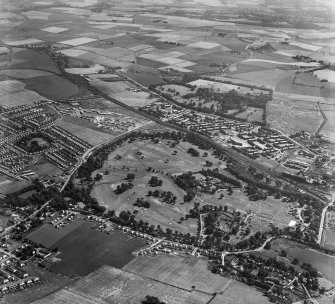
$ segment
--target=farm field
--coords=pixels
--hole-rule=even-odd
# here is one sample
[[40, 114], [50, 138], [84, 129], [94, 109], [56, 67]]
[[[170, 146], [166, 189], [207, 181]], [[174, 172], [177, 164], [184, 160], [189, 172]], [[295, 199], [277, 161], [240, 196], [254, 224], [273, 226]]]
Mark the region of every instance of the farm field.
[[267, 116], [266, 118], [268, 123], [272, 126], [288, 134], [293, 134], [304, 130], [312, 133], [316, 132], [319, 126], [322, 122], [323, 118], [320, 112], [318, 111], [317, 104], [313, 102], [308, 103], [296, 100], [292, 97], [291, 99], [275, 98], [267, 104]]
[[18, 191], [32, 184], [31, 181], [25, 181], [21, 180], [19, 181], [5, 180], [7, 181], [0, 182], [0, 193], [3, 194], [7, 194]]
[[94, 224], [78, 219], [73, 222], [60, 229], [54, 228], [49, 224], [45, 224], [28, 235], [27, 238], [39, 244], [42, 244], [49, 248], [57, 248], [61, 253], [57, 257], [61, 260], [50, 266], [51, 270], [68, 276], [75, 275], [82, 276], [94, 271], [101, 266], [106, 264], [121, 268], [133, 258], [132, 252], [146, 245], [142, 240], [130, 238], [121, 232], [112, 232], [110, 235], [91, 228]]
[[309, 263], [315, 267], [319, 271], [323, 274], [325, 278], [335, 283], [335, 257], [310, 249], [305, 245], [293, 242], [289, 240], [283, 239], [274, 240], [271, 244], [271, 248], [275, 250], [282, 249], [286, 250], [289, 256], [298, 258], [301, 264], [302, 262]]
[[56, 243], [84, 223], [84, 221], [80, 219], [78, 219], [71, 223], [72, 224], [67, 225], [61, 229], [57, 229], [52, 226], [52, 225], [47, 223], [43, 225], [29, 234], [27, 236], [27, 240], [28, 239], [39, 244], [41, 244], [48, 248], [53, 248]]
[[79, 88], [74, 84], [69, 81], [65, 78], [59, 76], [53, 75], [55, 76], [50, 76], [44, 77], [40, 76], [27, 79], [25, 81], [27, 85], [26, 88], [36, 91], [41, 95], [45, 97], [53, 100], [64, 99], [79, 94]]
[[264, 296], [261, 292], [256, 289], [244, 284], [237, 281], [234, 281], [227, 287], [223, 293], [216, 296], [210, 304], [252, 304], [256, 303], [261, 304], [269, 304], [271, 303], [268, 298]]
[[11, 70], [0, 70], [0, 75], [5, 75], [11, 77], [15, 79], [25, 79], [34, 77], [45, 76], [53, 76], [54, 74], [50, 72], [40, 70], [26, 69], [15, 69]]
[[335, 139], [335, 105], [324, 104], [320, 104], [320, 106], [324, 114], [326, 115], [327, 119], [326, 123], [320, 131], [321, 134], [328, 138]]
[[90, 83], [98, 88], [98, 89], [119, 101], [120, 101], [130, 106], [137, 107], [146, 105], [151, 103], [155, 100], [149, 98], [149, 93], [141, 91], [137, 92], [133, 91], [136, 89], [128, 82], [123, 81], [111, 82], [106, 82], [99, 80], [95, 79]]
[[194, 289], [201, 292], [213, 294], [213, 293], [222, 291], [224, 286], [229, 280], [227, 278], [213, 274], [207, 269], [207, 265], [208, 261], [207, 258], [187, 257], [182, 257], [167, 255], [159, 255], [155, 256], [138, 256], [125, 266], [122, 268], [125, 270], [141, 276], [149, 278], [190, 291]]
[[[76, 123], [78, 119], [76, 119], [66, 118], [59, 122], [58, 125], [79, 138], [87, 142], [93, 146], [94, 146], [108, 139], [112, 139], [115, 135], [103, 132], [98, 131], [94, 129], [90, 128], [90, 122], [86, 122], [85, 120], [81, 120], [81, 124], [76, 124]], [[73, 123], [69, 122], [71, 121], [75, 122]], [[87, 125], [86, 127], [84, 126]]]
[[14, 52], [13, 59], [15, 64], [11, 65], [11, 69], [28, 69], [48, 71], [53, 73], [55, 74], [59, 74], [59, 72], [57, 68], [51, 60], [46, 54], [37, 52], [38, 51], [30, 50], [23, 50], [19, 49], [18, 52]]
[[65, 68], [66, 72], [73, 74], [77, 74], [81, 75], [88, 74], [97, 74], [99, 72], [104, 70], [105, 68], [102, 66], [98, 64], [88, 68], [70, 68], [66, 69]]
[[287, 71], [283, 69], [277, 68], [268, 68], [270, 69], [262, 70], [254, 70], [244, 72], [240, 72], [235, 74], [231, 74], [231, 77], [241, 80], [253, 82], [257, 83], [259, 85], [266, 85], [272, 88], [275, 88], [278, 82], [285, 77], [286, 77], [294, 72], [290, 71]]
[[106, 266], [104, 266], [85, 277], [61, 290], [33, 303], [36, 304], [59, 304], [60, 302], [64, 304], [73, 304], [77, 299], [77, 303], [90, 304], [107, 303], [130, 304], [135, 304], [145, 299], [148, 294], [158, 297], [162, 301], [172, 304], [178, 304], [182, 303], [189, 304], [204, 304], [208, 302], [212, 296], [197, 292], [189, 292], [180, 288], [175, 287], [147, 278], [136, 275], [126, 271]]

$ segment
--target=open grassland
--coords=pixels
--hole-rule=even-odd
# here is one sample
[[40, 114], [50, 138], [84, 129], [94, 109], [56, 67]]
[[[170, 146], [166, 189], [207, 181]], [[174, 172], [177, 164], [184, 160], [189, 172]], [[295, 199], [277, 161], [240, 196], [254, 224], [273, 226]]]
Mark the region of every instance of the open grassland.
[[31, 170], [35, 172], [39, 176], [60, 176], [62, 173], [62, 171], [57, 167], [53, 164], [50, 163], [45, 160], [42, 160], [36, 164], [26, 167], [25, 170]]
[[84, 223], [83, 222], [82, 220], [78, 219], [70, 224], [71, 225], [67, 225], [61, 229], [57, 229], [55, 228], [50, 224], [46, 223], [44, 224], [40, 227], [29, 234], [27, 235], [27, 239], [42, 245], [48, 248], [52, 248], [57, 242], [77, 228]]
[[207, 258], [188, 257], [182, 258], [182, 257], [166, 255], [159, 255], [157, 256], [139, 256], [125, 266], [123, 269], [138, 275], [168, 284], [190, 291], [194, 289], [198, 291], [212, 294], [216, 292], [221, 292], [228, 281], [227, 278], [213, 274], [207, 269]]
[[130, 106], [138, 107], [146, 105], [151, 103], [154, 99], [148, 99], [150, 94], [146, 92], [140, 91], [134, 92], [135, 88], [128, 82], [124, 81], [110, 82], [106, 82], [99, 80], [95, 79], [90, 83], [95, 86], [102, 91], [115, 99], [124, 103]]
[[7, 180], [9, 181], [1, 182], [0, 185], [0, 193], [3, 194], [8, 194], [19, 191], [19, 190], [24, 188], [32, 184], [32, 182], [30, 181], [21, 180], [19, 181], [15, 181]]
[[[98, 131], [92, 128], [92, 123], [89, 122], [81, 119], [79, 124], [75, 123], [80, 119], [72, 119], [71, 117], [67, 117], [58, 123], [59, 126], [70, 132], [79, 138], [85, 141], [94, 146], [102, 142], [112, 138], [115, 136], [112, 134], [107, 133]], [[73, 123], [69, 122], [72, 121]]]
[[135, 304], [139, 303], [145, 299], [146, 295], [157, 296], [160, 300], [170, 304], [178, 304], [182, 303], [189, 304], [204, 304], [208, 302], [212, 296], [197, 292], [191, 292], [163, 283], [136, 275], [129, 272], [111, 267], [104, 266], [82, 279], [67, 287], [38, 301], [33, 304], [67, 304], [74, 303], [93, 304], [100, 303]]
[[250, 107], [246, 107], [248, 108], [243, 112], [235, 116], [239, 118], [245, 119], [250, 122], [256, 121], [261, 122], [263, 122], [263, 117], [264, 109]]

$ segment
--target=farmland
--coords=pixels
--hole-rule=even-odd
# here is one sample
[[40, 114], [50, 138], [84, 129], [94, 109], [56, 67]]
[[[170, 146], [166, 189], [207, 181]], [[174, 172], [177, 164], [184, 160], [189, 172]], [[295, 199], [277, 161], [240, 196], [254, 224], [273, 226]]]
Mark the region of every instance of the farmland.
[[[154, 1], [150, 0], [103, 1], [94, 0], [14, 0], [3, 1], [0, 16], [0, 196], [1, 205], [0, 303], [34, 303], [135, 304], [143, 302], [146, 296], [156, 296], [166, 304], [196, 304], [289, 303], [320, 295], [323, 291], [318, 281], [335, 280], [333, 265], [334, 234], [323, 221], [322, 210], [331, 203], [335, 164], [334, 145], [334, 45], [335, 31], [330, 23], [335, 7], [323, 1], [317, 2], [318, 9], [309, 1], [293, 1], [229, 0]], [[322, 273], [321, 279], [312, 266]]]
[[215, 304], [219, 304], [223, 303], [228, 304], [254, 304], [252, 303], [268, 304], [270, 303], [268, 299], [259, 291], [239, 282], [233, 282], [226, 288], [222, 295], [217, 295], [211, 303]]
[[204, 304], [208, 302], [211, 296], [196, 292], [189, 292], [182, 289], [165, 284], [118, 269], [110, 267], [104, 266], [91, 274], [64, 289], [52, 294], [45, 298], [33, 303], [36, 304], [42, 304], [46, 303], [55, 304], [60, 302], [65, 303], [72, 303], [76, 300], [81, 303], [90, 304], [100, 303], [105, 300], [108, 303], [117, 303], [121, 304], [132, 303], [137, 303], [145, 298], [148, 294], [156, 296], [165, 301], [172, 304], [186, 303], [187, 304]]
[[190, 291], [194, 289], [198, 291], [212, 294], [216, 292], [220, 292], [229, 280], [227, 278], [216, 276], [210, 272], [206, 272], [207, 266], [207, 259], [198, 259], [194, 257], [190, 257], [182, 258], [174, 256], [166, 256], [143, 257], [139, 256], [125, 266], [123, 269], [138, 275], [149, 278]]
[[[296, 100], [294, 98], [285, 100], [281, 98], [276, 98], [269, 102], [267, 106], [267, 122], [271, 125], [289, 134], [293, 134], [300, 131], [304, 130], [313, 133], [317, 131], [317, 129], [323, 120], [321, 113], [318, 110], [317, 104], [313, 102], [308, 103]], [[299, 117], [299, 120], [294, 120], [293, 117], [295, 118]]]
[[128, 238], [123, 234], [119, 232], [115, 232], [110, 235], [103, 233], [91, 228], [92, 224], [79, 219], [74, 222], [61, 229], [57, 229], [48, 224], [46, 224], [31, 233], [27, 238], [35, 242], [40, 243], [49, 248], [58, 248], [61, 253], [58, 257], [60, 261], [50, 266], [50, 270], [67, 275], [77, 275], [81, 276], [86, 275], [101, 266], [106, 264], [117, 267], [121, 267], [130, 261], [133, 257], [131, 253], [145, 244], [140, 240], [132, 240]]
[[293, 242], [288, 240], [281, 239], [279, 240], [275, 240], [272, 244], [274, 249], [283, 249], [287, 250], [287, 251], [290, 256], [298, 258], [299, 261], [312, 264], [319, 271], [329, 280], [335, 283], [335, 274], [334, 270], [335, 264], [334, 262], [335, 258], [331, 256], [325, 254], [308, 248], [307, 246]]

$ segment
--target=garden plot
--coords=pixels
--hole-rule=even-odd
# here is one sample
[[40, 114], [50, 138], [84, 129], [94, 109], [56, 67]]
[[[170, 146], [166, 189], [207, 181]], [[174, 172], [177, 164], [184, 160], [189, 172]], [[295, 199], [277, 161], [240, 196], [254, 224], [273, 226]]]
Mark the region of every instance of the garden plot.
[[70, 30], [67, 28], [58, 27], [54, 26], [50, 26], [52, 27], [48, 27], [41, 30], [51, 33], [60, 33]]
[[44, 43], [44, 41], [37, 39], [31, 38], [29, 39], [19, 40], [13, 41], [7, 40], [3, 40], [3, 42], [11, 46], [16, 46], [32, 44], [37, 44]]
[[58, 43], [62, 44], [76, 46], [77, 46], [90, 43], [98, 40], [96, 39], [85, 37], [80, 37], [82, 38], [78, 38], [62, 41]]

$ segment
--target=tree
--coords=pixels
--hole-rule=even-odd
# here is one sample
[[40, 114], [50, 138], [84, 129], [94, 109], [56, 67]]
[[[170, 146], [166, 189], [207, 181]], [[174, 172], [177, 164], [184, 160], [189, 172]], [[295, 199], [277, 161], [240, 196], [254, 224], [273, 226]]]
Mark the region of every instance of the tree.
[[127, 175], [126, 179], [129, 180], [133, 180], [135, 178], [135, 174], [131, 173], [127, 174]]
[[292, 262], [293, 265], [298, 265], [299, 264], [299, 260], [296, 258], [294, 258]]
[[166, 304], [166, 303], [161, 301], [156, 297], [147, 295], [145, 300], [142, 301], [142, 304]]

